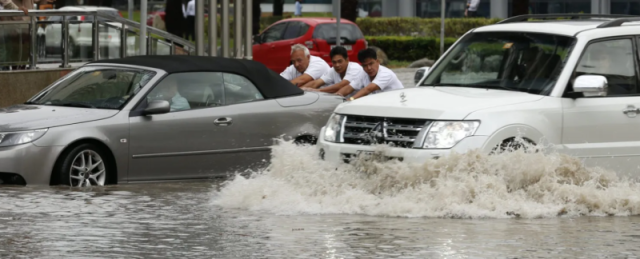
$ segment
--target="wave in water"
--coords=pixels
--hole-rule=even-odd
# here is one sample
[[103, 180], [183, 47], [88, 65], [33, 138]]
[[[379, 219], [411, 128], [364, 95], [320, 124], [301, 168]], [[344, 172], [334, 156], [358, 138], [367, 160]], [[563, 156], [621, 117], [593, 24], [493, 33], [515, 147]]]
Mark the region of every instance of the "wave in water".
[[262, 211], [277, 214], [360, 214], [376, 216], [468, 218], [505, 218], [516, 217], [531, 218], [569, 216], [627, 216], [640, 214], [640, 186], [637, 182], [619, 178], [614, 172], [601, 169], [584, 167], [579, 159], [559, 153], [528, 152], [520, 151], [489, 155], [474, 151], [463, 154], [454, 154], [435, 160], [429, 160], [422, 164], [409, 164], [396, 161], [377, 162], [358, 159], [350, 164], [335, 165], [320, 160], [315, 147], [297, 146], [289, 142], [283, 142], [273, 147], [271, 164], [268, 168], [245, 177], [238, 175], [225, 183], [214, 195], [212, 204], [226, 208]]

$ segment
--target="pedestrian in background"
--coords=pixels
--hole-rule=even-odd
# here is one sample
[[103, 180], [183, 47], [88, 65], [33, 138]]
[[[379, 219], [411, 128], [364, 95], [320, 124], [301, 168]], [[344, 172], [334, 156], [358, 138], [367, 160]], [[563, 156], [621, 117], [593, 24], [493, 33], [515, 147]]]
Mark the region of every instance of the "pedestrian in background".
[[301, 17], [302, 15], [301, 11], [302, 9], [302, 3], [301, 5], [302, 0], [296, 0], [295, 5], [295, 9], [294, 16]]
[[195, 11], [196, 13], [195, 6], [195, 0], [191, 0], [186, 4], [185, 8], [183, 4], [183, 14], [186, 22], [185, 27], [185, 39], [189, 40], [192, 39], [195, 41]]
[[[183, 4], [182, 0], [167, 0], [165, 6], [165, 26], [168, 33], [181, 37], [184, 37], [185, 31], [184, 27], [186, 23], [184, 16]], [[175, 44], [181, 47], [183, 47], [179, 44]]]
[[[25, 69], [30, 57], [30, 49], [31, 37], [28, 25], [17, 24], [15, 25], [11, 25], [4, 29], [3, 36], [4, 34], [4, 42], [2, 45], [4, 46], [6, 55], [5, 59], [11, 62], [18, 63], [22, 63], [22, 65], [11, 65], [12, 70]], [[21, 10], [27, 14], [29, 9], [35, 9], [36, 4], [41, 5], [55, 2], [55, 0], [2, 0], [2, 4], [5, 9], [17, 8], [17, 10]], [[23, 16], [5, 17], [6, 20], [21, 21], [30, 21], [30, 16]]]
[[477, 11], [480, 1], [481, 0], [468, 0], [467, 5], [467, 7], [465, 11], [465, 17], [477, 17]]

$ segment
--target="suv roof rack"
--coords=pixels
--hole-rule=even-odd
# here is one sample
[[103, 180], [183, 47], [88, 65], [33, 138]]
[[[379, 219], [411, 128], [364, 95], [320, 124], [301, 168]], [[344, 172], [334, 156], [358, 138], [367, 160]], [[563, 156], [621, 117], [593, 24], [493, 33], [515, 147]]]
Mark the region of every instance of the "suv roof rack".
[[625, 18], [620, 18], [613, 20], [605, 22], [596, 27], [598, 28], [604, 28], [617, 27], [627, 22], [636, 22], [640, 21], [640, 17], [636, 16], [635, 17]]
[[619, 24], [615, 23], [611, 23], [612, 22], [625, 19], [636, 18], [636, 19], [640, 18], [639, 16], [630, 15], [614, 14], [526, 14], [512, 17], [505, 19], [496, 24], [501, 24], [519, 22], [526, 21], [533, 18], [536, 19], [542, 19], [557, 18], [570, 17], [573, 21], [573, 19], [584, 18], [602, 18], [617, 19], [610, 22], [604, 24], [610, 23], [612, 24], [606, 27], [618, 26], [627, 21], [620, 21]]

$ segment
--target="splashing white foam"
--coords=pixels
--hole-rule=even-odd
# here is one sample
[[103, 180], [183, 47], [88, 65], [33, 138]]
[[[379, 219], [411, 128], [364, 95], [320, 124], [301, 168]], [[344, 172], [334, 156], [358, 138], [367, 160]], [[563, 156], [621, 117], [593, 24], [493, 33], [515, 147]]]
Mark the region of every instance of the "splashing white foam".
[[237, 176], [225, 183], [213, 198], [212, 203], [221, 207], [263, 211], [276, 214], [360, 214], [380, 216], [475, 218], [497, 218], [520, 217], [528, 218], [589, 215], [594, 216], [604, 216], [609, 215], [624, 216], [640, 214], [640, 184], [619, 178], [616, 173], [598, 168], [585, 168], [579, 159], [558, 153], [547, 154], [520, 151], [489, 155], [474, 151], [463, 154], [454, 154], [420, 164], [410, 164], [396, 161], [376, 162], [359, 159], [351, 164], [335, 165], [320, 160], [314, 147], [297, 146], [289, 142], [283, 142], [273, 147], [271, 165], [266, 170], [254, 173], [249, 177]]

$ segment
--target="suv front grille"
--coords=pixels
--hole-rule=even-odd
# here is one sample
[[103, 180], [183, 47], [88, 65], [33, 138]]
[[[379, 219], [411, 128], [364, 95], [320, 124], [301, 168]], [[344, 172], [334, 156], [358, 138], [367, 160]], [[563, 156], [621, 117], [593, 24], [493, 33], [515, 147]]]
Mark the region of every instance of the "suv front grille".
[[380, 117], [347, 115], [344, 124], [344, 129], [342, 135], [345, 144], [373, 145], [374, 144], [387, 144], [394, 147], [407, 148], [413, 148], [414, 143], [422, 129], [427, 126], [431, 121], [424, 119], [390, 118]]

